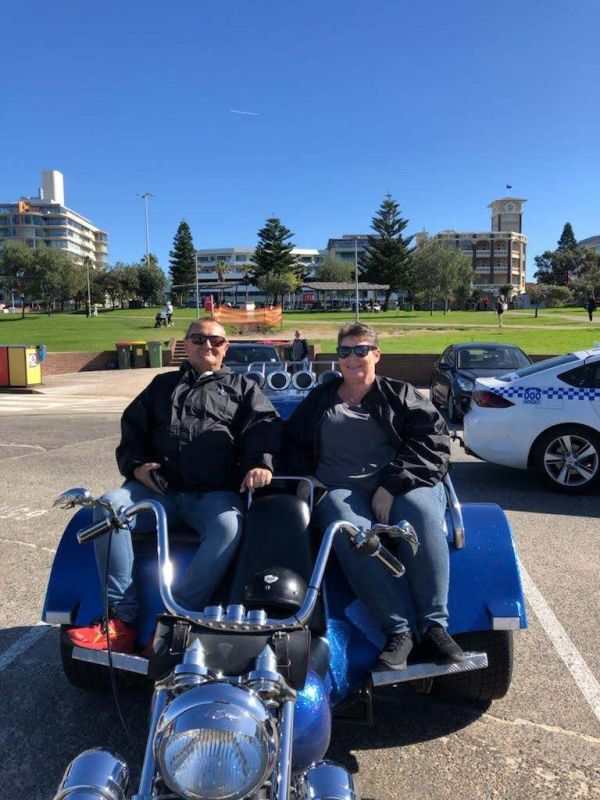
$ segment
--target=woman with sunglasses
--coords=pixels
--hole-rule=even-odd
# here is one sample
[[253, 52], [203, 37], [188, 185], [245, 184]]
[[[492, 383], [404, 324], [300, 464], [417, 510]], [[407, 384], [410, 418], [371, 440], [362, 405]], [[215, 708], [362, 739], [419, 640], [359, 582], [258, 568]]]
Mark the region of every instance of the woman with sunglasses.
[[[387, 639], [376, 668], [402, 670], [413, 647], [413, 637], [418, 640], [422, 657], [429, 660], [462, 661], [465, 654], [446, 632], [448, 615], [449, 556], [445, 533], [445, 492], [441, 482], [449, 465], [450, 441], [446, 425], [434, 406], [407, 383], [375, 375], [380, 356], [376, 332], [366, 324], [348, 323], [339, 330], [337, 351], [341, 378], [323, 384], [312, 390], [287, 421], [284, 431], [286, 469], [290, 474], [305, 475], [325, 491], [315, 508], [314, 519], [323, 531], [331, 522], [342, 519], [367, 528], [374, 523], [393, 524], [405, 519], [413, 524], [420, 542], [416, 557], [405, 542], [400, 541], [400, 556], [406, 567], [406, 578], [395, 580], [376, 560], [363, 557], [353, 550], [345, 537], [337, 537], [334, 546], [344, 572], [357, 596], [370, 607]], [[306, 499], [306, 484], [302, 481], [297, 492]]]

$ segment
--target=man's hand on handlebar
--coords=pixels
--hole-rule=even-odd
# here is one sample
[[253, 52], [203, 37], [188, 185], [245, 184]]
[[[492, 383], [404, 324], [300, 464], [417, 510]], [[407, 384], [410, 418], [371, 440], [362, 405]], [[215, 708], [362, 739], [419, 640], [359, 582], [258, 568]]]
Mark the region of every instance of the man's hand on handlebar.
[[133, 477], [149, 489], [158, 493], [164, 493], [168, 485], [164, 478], [156, 471], [161, 468], [161, 464], [154, 462], [148, 462], [133, 469]]
[[243, 480], [239, 490], [240, 492], [244, 492], [246, 490], [253, 490], [265, 487], [271, 483], [272, 477], [270, 470], [263, 468], [253, 468], [248, 471]]

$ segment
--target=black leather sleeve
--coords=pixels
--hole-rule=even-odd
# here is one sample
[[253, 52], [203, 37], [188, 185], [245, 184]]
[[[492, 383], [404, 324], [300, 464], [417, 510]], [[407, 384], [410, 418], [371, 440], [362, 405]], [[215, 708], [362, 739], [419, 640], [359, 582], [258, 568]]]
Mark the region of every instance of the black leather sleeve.
[[278, 414], [271, 402], [263, 393], [254, 381], [243, 378], [243, 399], [236, 420], [236, 424], [241, 446], [241, 470], [244, 475], [249, 469], [260, 467], [275, 472], [275, 462], [279, 455], [281, 447], [282, 424]]

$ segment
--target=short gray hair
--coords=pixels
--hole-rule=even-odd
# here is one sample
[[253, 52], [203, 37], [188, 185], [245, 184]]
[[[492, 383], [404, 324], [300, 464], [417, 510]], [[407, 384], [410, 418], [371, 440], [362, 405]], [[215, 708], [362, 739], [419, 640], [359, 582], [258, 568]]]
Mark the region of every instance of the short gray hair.
[[337, 341], [338, 346], [340, 346], [343, 339], [347, 337], [354, 337], [366, 339], [378, 347], [378, 337], [376, 331], [368, 325], [358, 322], [348, 322], [343, 325], [338, 332]]
[[203, 319], [198, 319], [191, 322], [186, 332], [186, 339], [194, 328], [201, 325], [205, 324], [209, 324], [218, 326], [222, 331], [225, 338], [228, 336], [224, 327], [221, 323], [216, 320], [209, 318]]

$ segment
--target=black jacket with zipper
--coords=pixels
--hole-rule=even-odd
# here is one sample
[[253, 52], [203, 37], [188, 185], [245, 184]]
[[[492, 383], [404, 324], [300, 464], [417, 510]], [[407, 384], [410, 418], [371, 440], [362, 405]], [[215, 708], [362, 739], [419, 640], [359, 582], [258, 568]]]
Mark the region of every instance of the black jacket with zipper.
[[[411, 384], [376, 375], [375, 382], [362, 401], [362, 406], [383, 428], [396, 450], [396, 457], [378, 473], [379, 485], [395, 495], [403, 494], [415, 488], [433, 486], [443, 479], [449, 467], [450, 439], [445, 422], [431, 402], [416, 392]], [[284, 456], [285, 470], [288, 474], [314, 475], [319, 459], [319, 428], [326, 411], [334, 405], [342, 378], [317, 386], [299, 405], [284, 426]]]
[[261, 467], [273, 471], [273, 459], [280, 451], [281, 421], [272, 404], [253, 381], [225, 369], [199, 377], [186, 361], [179, 370], [158, 375], [125, 409], [121, 422], [122, 437], [116, 452], [118, 467], [126, 479], [133, 479], [133, 469], [147, 462], [161, 463], [160, 473], [167, 481], [170, 489], [178, 491], [203, 491], [223, 489], [238, 489], [243, 477], [250, 468]]

